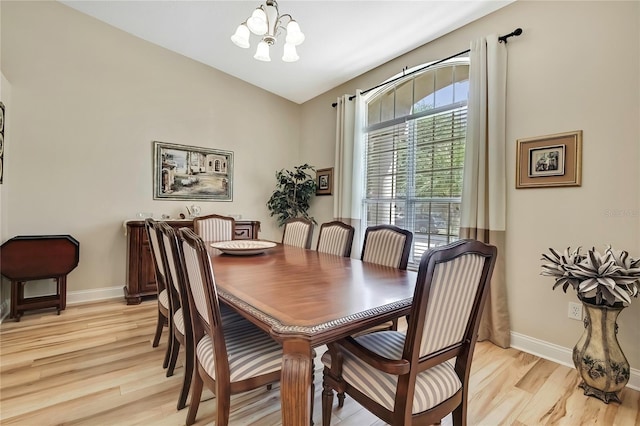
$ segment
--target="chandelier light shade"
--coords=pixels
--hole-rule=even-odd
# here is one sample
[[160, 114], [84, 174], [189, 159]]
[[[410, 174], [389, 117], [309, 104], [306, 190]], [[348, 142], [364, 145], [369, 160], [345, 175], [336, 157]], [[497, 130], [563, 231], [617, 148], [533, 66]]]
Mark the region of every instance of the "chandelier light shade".
[[270, 61], [270, 48], [276, 43], [277, 39], [282, 33], [286, 33], [284, 48], [282, 59], [285, 62], [296, 62], [299, 58], [297, 53], [296, 46], [302, 44], [305, 39], [305, 35], [301, 32], [299, 24], [288, 14], [280, 15], [276, 0], [267, 0], [266, 2], [255, 9], [247, 20], [238, 26], [235, 32], [231, 37], [233, 43], [242, 48], [250, 48], [250, 34], [252, 33], [262, 38], [258, 45], [254, 58], [261, 61]]
[[250, 31], [247, 25], [243, 24], [237, 27], [235, 34], [231, 38], [234, 43], [238, 46], [242, 48], [249, 48], [250, 46], [249, 39], [250, 35]]
[[270, 56], [269, 45], [264, 41], [260, 41], [258, 44], [256, 52], [254, 56], [254, 58], [258, 60], [267, 62], [271, 61]]
[[282, 59], [285, 62], [293, 62], [298, 61], [299, 57], [297, 53], [295, 45], [288, 43], [287, 42], [284, 46], [284, 53]]

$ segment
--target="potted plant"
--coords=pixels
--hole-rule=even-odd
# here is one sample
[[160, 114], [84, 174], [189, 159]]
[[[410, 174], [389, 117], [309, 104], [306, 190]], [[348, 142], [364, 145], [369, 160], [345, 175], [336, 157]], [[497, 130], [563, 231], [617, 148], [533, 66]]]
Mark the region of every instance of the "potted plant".
[[550, 254], [543, 254], [543, 260], [550, 262], [542, 265], [542, 275], [555, 277], [554, 289], [561, 285], [565, 293], [570, 286], [575, 290], [585, 309], [584, 332], [573, 350], [573, 362], [582, 378], [580, 387], [584, 389], [584, 394], [597, 397], [606, 403], [612, 401], [621, 402], [617, 394], [629, 382], [630, 366], [617, 341], [617, 318], [622, 309], [630, 304], [633, 297], [637, 297], [640, 287], [640, 259], [634, 259], [625, 251], [618, 251], [609, 246], [602, 254], [594, 248], [584, 253], [579, 246], [575, 251], [568, 248], [562, 253], [550, 248]]
[[316, 223], [314, 219], [307, 214], [310, 207], [310, 201], [316, 191], [316, 186], [315, 177], [308, 173], [315, 170], [314, 167], [306, 164], [294, 167], [293, 171], [282, 169], [276, 173], [276, 188], [267, 202], [267, 206], [270, 212], [270, 216], [277, 216], [278, 225], [281, 226], [290, 218], [302, 217]]

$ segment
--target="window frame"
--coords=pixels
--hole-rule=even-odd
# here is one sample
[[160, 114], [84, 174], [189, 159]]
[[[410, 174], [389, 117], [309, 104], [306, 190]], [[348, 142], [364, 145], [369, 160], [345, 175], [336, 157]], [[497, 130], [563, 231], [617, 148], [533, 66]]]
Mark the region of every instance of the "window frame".
[[[460, 196], [442, 197], [421, 197], [415, 195], [416, 185], [417, 154], [421, 144], [419, 137], [414, 134], [420, 120], [424, 118], [436, 118], [442, 114], [452, 114], [452, 132], [456, 129], [455, 112], [460, 110], [464, 118], [458, 118], [459, 122], [464, 123], [464, 132], [455, 138], [457, 142], [465, 143], [467, 123], [466, 113], [468, 104], [469, 57], [462, 57], [439, 63], [430, 68], [420, 65], [414, 69], [426, 68], [401, 80], [396, 75], [387, 81], [393, 81], [392, 86], [382, 86], [375, 91], [363, 96], [364, 111], [362, 136], [363, 150], [363, 181], [361, 215], [362, 233], [369, 226], [386, 223], [396, 224], [398, 204], [402, 204], [406, 216], [402, 228], [411, 230], [414, 234], [414, 241], [412, 245], [409, 265], [409, 269], [416, 269], [422, 253], [431, 247], [446, 244], [459, 239], [459, 235], [462, 174], [464, 158], [464, 147], [462, 151], [462, 164], [454, 169], [459, 172], [459, 177], [453, 185], [460, 185]], [[405, 126], [406, 137], [408, 141], [407, 152], [406, 190], [402, 195], [395, 192], [399, 183], [395, 182], [389, 196], [373, 197], [367, 194], [368, 182], [371, 175], [368, 162], [370, 145], [370, 136], [378, 130], [386, 129], [390, 133], [394, 133], [399, 126]], [[427, 73], [433, 73], [434, 89], [418, 102], [432, 95], [434, 108], [413, 112], [416, 105], [416, 95], [415, 80]], [[411, 104], [408, 114], [399, 117], [395, 116], [398, 102], [395, 98], [398, 87], [406, 87], [406, 83], [412, 81]], [[451, 68], [458, 66], [466, 66], [466, 79], [458, 80], [455, 75], [455, 68], [451, 72], [451, 83], [438, 88], [435, 83], [436, 73], [446, 68]], [[433, 205], [447, 205], [446, 228], [444, 234], [440, 234], [439, 228], [432, 228], [432, 221], [436, 220], [432, 209]], [[376, 220], [369, 221], [370, 206], [383, 206], [388, 203], [389, 212], [388, 220], [381, 221], [376, 212]], [[382, 120], [382, 104], [389, 93], [393, 94], [393, 119]], [[440, 106], [436, 102], [436, 94], [440, 89], [452, 86], [451, 102]], [[371, 113], [368, 106], [374, 102], [378, 102], [380, 109], [378, 121], [370, 125]], [[456, 85], [462, 82], [466, 84], [466, 93], [463, 100], [456, 100], [455, 93]], [[397, 154], [392, 161], [397, 166], [400, 148], [396, 145], [393, 152]], [[450, 162], [454, 163], [454, 154], [452, 153]], [[428, 220], [429, 229], [423, 229]], [[427, 214], [422, 206], [428, 206]], [[457, 209], [457, 218], [455, 213], [451, 208]], [[407, 129], [408, 125], [412, 125], [412, 129]]]

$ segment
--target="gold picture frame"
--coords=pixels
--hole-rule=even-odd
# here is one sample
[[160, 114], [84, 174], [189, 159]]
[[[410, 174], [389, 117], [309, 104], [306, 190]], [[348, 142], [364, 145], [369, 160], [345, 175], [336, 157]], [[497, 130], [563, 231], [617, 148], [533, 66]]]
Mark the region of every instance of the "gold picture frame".
[[582, 164], [582, 130], [529, 138], [517, 139], [516, 168], [516, 189], [548, 187], [581, 186]]
[[316, 169], [316, 195], [332, 195], [333, 181], [333, 168], [326, 168], [322, 169]]

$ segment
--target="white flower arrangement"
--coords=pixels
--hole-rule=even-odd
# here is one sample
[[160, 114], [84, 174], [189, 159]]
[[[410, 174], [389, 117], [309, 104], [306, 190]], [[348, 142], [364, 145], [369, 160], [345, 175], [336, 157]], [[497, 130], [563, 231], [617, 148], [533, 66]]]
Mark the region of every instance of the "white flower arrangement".
[[572, 251], [569, 246], [562, 254], [550, 247], [551, 254], [542, 254], [544, 260], [551, 262], [543, 264], [541, 275], [556, 277], [553, 289], [561, 285], [565, 293], [570, 284], [576, 291], [579, 299], [598, 305], [614, 306], [618, 301], [627, 307], [631, 302], [631, 297], [637, 297], [640, 287], [640, 259], [631, 258], [626, 251], [617, 251], [608, 246], [603, 255], [593, 248], [586, 253], [581, 253], [580, 247]]

